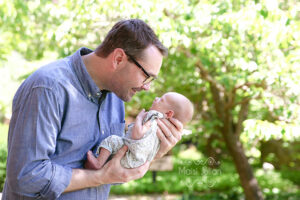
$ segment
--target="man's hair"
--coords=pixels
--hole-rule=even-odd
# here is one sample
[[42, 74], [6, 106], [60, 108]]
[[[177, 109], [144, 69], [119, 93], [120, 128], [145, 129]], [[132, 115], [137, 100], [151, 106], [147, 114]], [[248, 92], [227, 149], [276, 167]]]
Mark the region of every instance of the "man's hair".
[[116, 23], [109, 32], [102, 43], [95, 49], [95, 54], [100, 57], [106, 57], [117, 48], [121, 48], [128, 54], [136, 58], [141, 58], [144, 49], [145, 49], [150, 45], [154, 45], [160, 52], [164, 56], [166, 56], [168, 52], [167, 48], [163, 46], [163, 45], [158, 39], [156, 35], [152, 29], [143, 21], [139, 19], [131, 19], [127, 20], [122, 20]]

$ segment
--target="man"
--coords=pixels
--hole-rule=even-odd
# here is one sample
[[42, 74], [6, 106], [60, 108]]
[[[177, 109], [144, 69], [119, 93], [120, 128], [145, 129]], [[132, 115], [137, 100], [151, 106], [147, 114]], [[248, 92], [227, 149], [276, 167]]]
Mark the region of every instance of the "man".
[[[8, 138], [7, 174], [2, 199], [68, 199], [72, 200], [101, 199], [107, 199], [111, 183], [123, 183], [143, 177], [149, 167], [149, 162], [135, 169], [125, 169], [120, 164], [120, 160], [126, 152], [126, 146], [120, 149], [116, 155], [99, 170], [82, 169], [88, 150], [93, 150], [104, 139], [110, 135], [123, 135], [125, 126], [124, 101], [129, 101], [136, 92], [149, 89], [152, 80], [156, 78], [161, 67], [163, 57], [167, 52], [166, 48], [162, 45], [151, 28], [141, 20], [134, 19], [121, 21], [115, 24], [102, 43], [94, 52], [86, 48], [81, 48], [71, 56], [46, 65], [35, 72], [20, 86], [13, 100], [13, 114], [11, 120]], [[160, 128], [157, 134], [161, 142], [161, 147], [157, 154], [157, 158], [161, 157], [175, 145], [181, 138], [182, 125], [177, 119], [163, 120], [157, 122]], [[133, 131], [138, 132], [143, 131], [142, 120], [145, 112], [141, 111], [137, 117]]]

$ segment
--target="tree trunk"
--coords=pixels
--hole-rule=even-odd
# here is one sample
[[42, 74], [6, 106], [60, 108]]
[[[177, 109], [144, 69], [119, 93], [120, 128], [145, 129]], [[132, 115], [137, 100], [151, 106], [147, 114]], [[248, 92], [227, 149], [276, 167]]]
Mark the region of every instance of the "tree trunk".
[[243, 188], [247, 200], [263, 200], [263, 196], [256, 179], [254, 176], [252, 169], [248, 161], [238, 135], [234, 134], [234, 133], [231, 127], [232, 122], [229, 112], [227, 111], [229, 113], [226, 113], [222, 133], [223, 136], [227, 147], [228, 148], [230, 153], [233, 158], [236, 169], [239, 175], [240, 181]]
[[[201, 78], [209, 82], [210, 88], [212, 95], [213, 100], [216, 113], [219, 119], [223, 124], [220, 128], [227, 147], [230, 153], [233, 158], [235, 166], [239, 175], [241, 184], [244, 190], [245, 195], [247, 200], [263, 200], [263, 196], [256, 179], [254, 176], [252, 169], [248, 161], [241, 143], [239, 139], [239, 135], [242, 130], [242, 124], [246, 117], [248, 109], [250, 98], [246, 98], [242, 101], [238, 103], [241, 104], [241, 109], [239, 115], [239, 119], [236, 125], [236, 132], [233, 131], [233, 122], [232, 118], [231, 111], [237, 104], [235, 101], [235, 91], [243, 86], [236, 87], [233, 91], [233, 93], [226, 91], [226, 88], [215, 80], [205, 68], [200, 61], [195, 64], [200, 70]], [[251, 85], [250, 82], [246, 84]]]
[[[244, 191], [247, 200], [263, 200], [263, 196], [256, 179], [254, 175], [251, 167], [246, 156], [243, 148], [239, 138], [240, 133], [234, 131], [232, 126], [233, 122], [231, 112], [232, 107], [233, 109], [233, 102], [226, 102], [226, 94], [218, 89], [211, 81], [210, 87], [213, 97], [215, 105], [215, 109], [217, 114], [219, 118], [223, 123], [221, 130], [224, 139], [227, 147], [230, 153], [233, 158], [236, 169], [239, 175], [240, 181]], [[242, 128], [242, 123], [244, 120], [248, 106], [249, 100], [242, 104], [241, 112], [239, 116], [238, 124], [236, 124], [238, 130], [235, 130], [241, 132]]]
[[223, 143], [223, 141], [219, 133], [212, 133], [207, 140], [206, 147], [206, 153], [207, 157], [209, 157], [213, 158], [216, 162], [214, 162], [208, 167], [214, 168], [218, 168], [219, 166], [220, 161], [220, 157], [222, 152], [221, 148], [217, 147], [213, 145], [213, 142], [222, 140]]

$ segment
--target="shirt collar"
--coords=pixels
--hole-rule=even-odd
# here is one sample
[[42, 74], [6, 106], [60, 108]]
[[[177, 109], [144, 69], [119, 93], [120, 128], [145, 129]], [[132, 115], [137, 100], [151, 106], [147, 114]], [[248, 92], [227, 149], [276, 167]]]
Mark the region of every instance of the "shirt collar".
[[87, 71], [86, 67], [84, 64], [81, 56], [86, 55], [93, 52], [92, 50], [84, 47], [82, 47], [73, 54], [70, 58], [72, 65], [73, 68], [84, 91], [89, 100], [95, 101], [100, 97], [101, 93], [100, 89], [97, 86]]

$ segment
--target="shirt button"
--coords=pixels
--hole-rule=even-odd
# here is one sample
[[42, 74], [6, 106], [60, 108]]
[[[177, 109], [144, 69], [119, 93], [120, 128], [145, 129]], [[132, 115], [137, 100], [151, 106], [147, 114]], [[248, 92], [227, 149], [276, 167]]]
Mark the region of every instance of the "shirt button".
[[104, 134], [104, 131], [102, 131], [102, 134]]
[[98, 92], [97, 91], [96, 96], [100, 96], [100, 92]]

